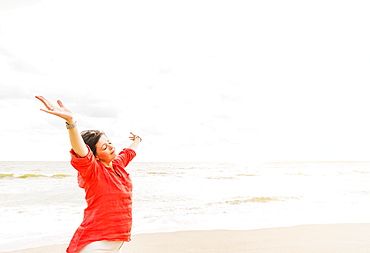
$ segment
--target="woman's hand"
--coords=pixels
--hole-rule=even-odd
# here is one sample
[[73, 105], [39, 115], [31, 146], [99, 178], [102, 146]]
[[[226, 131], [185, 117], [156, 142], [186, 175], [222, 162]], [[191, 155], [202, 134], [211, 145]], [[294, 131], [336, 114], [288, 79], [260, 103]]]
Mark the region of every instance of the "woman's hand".
[[128, 138], [133, 141], [138, 140], [140, 140], [141, 143], [142, 139], [142, 138], [137, 135], [136, 135], [131, 132], [130, 131], [131, 136]]
[[131, 132], [130, 131], [131, 136], [129, 137], [133, 142], [128, 148], [136, 151], [140, 142], [142, 141], [142, 138], [137, 135], [136, 135]]
[[88, 153], [89, 151], [81, 136], [78, 131], [77, 127], [74, 123], [73, 115], [72, 111], [64, 107], [63, 103], [59, 100], [57, 102], [58, 105], [55, 105], [48, 101], [48, 100], [41, 96], [36, 96], [37, 100], [38, 99], [45, 105], [46, 109], [40, 109], [40, 110], [50, 114], [55, 115], [65, 120], [70, 125], [74, 124], [73, 125], [73, 127], [67, 128], [68, 130], [71, 145], [75, 153], [80, 157], [85, 157]]
[[73, 124], [74, 122], [73, 118], [73, 114], [71, 110], [67, 109], [60, 100], [57, 101], [58, 105], [53, 104], [43, 97], [41, 96], [36, 96], [36, 98], [40, 100], [45, 106], [47, 110], [43, 109], [40, 109], [40, 110], [50, 114], [52, 114], [64, 119], [69, 124]]

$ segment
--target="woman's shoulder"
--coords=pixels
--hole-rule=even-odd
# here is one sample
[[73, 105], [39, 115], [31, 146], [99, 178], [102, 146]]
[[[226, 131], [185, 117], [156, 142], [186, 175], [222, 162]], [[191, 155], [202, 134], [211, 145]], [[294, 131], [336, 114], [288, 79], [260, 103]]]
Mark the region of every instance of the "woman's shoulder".
[[71, 154], [71, 164], [75, 169], [79, 170], [79, 168], [83, 168], [86, 169], [87, 167], [96, 166], [98, 162], [90, 149], [91, 148], [88, 148], [88, 152], [86, 156], [85, 157], [81, 157], [75, 153], [75, 152], [72, 148], [70, 152]]

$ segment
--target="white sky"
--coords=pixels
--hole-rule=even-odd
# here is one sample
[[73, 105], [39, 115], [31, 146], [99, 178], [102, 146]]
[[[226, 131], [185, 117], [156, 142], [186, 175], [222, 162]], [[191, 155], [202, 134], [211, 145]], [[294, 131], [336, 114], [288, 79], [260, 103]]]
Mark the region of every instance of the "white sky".
[[369, 92], [370, 41], [369, 28], [369, 1], [286, 1], [189, 0], [185, 1], [59, 0], [0, 0], [0, 102], [1, 128], [0, 160], [69, 160], [69, 142], [63, 120], [39, 111], [42, 106], [33, 96], [42, 95], [53, 101], [60, 99], [75, 113], [80, 129], [103, 129], [116, 146], [122, 148], [129, 145], [129, 132], [133, 131], [143, 138], [136, 161], [222, 161], [247, 163], [252, 161], [369, 160], [370, 149]]

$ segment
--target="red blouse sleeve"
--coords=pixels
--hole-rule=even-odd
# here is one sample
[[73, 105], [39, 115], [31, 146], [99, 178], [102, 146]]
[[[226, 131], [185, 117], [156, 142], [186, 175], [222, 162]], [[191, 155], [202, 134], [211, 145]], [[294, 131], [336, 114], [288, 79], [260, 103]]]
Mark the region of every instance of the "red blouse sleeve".
[[132, 159], [136, 156], [136, 152], [135, 151], [131, 149], [125, 148], [119, 154], [116, 159], [120, 165], [124, 168], [125, 168]]
[[84, 157], [80, 157], [75, 153], [73, 149], [70, 151], [71, 155], [71, 164], [78, 172], [78, 182], [80, 187], [84, 189], [85, 183], [85, 181], [87, 181], [91, 178], [94, 173], [96, 168], [97, 168], [97, 162], [92, 152], [88, 146], [87, 145], [88, 150], [88, 154]]

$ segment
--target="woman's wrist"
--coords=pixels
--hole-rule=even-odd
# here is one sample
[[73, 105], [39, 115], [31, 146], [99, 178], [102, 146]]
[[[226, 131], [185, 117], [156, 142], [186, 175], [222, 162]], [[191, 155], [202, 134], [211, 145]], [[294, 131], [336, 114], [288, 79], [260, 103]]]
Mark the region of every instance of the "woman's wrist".
[[139, 140], [141, 143], [142, 139], [140, 136], [138, 136], [137, 134], [134, 138], [134, 141]]
[[66, 128], [69, 130], [75, 128], [77, 125], [77, 121], [73, 120], [71, 120], [73, 121], [70, 120], [66, 121]]
[[69, 118], [64, 118], [66, 122], [66, 123], [71, 124], [72, 124], [76, 121], [72, 116], [71, 118], [67, 117]]

